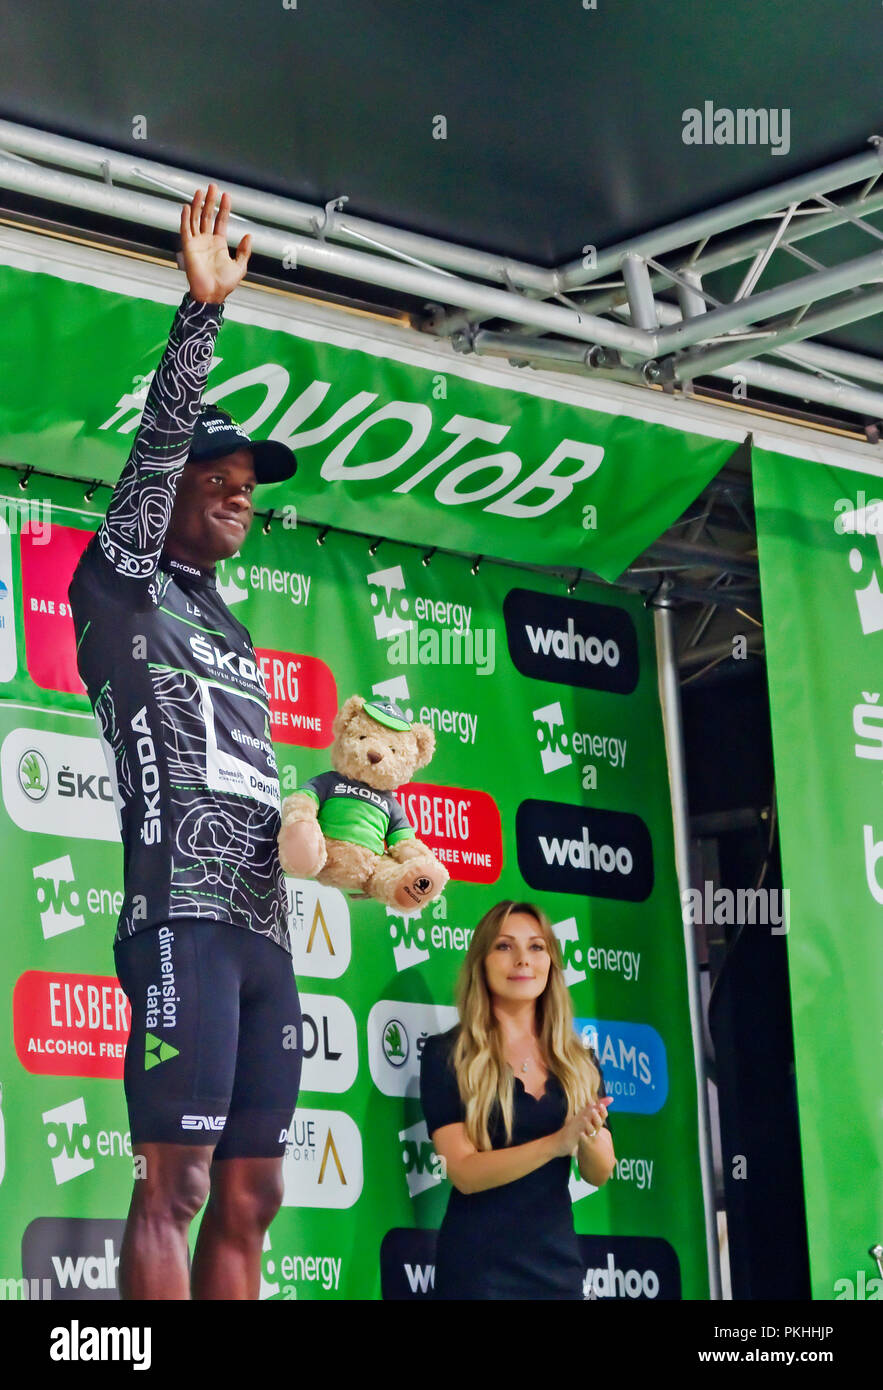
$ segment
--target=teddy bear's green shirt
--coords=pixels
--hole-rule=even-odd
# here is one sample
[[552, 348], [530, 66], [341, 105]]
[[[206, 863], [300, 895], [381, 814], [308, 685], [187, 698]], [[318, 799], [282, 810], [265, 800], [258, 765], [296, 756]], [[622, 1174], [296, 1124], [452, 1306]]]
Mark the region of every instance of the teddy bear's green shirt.
[[391, 847], [400, 840], [416, 836], [398, 800], [389, 792], [382, 791], [331, 770], [310, 779], [297, 790], [312, 797], [319, 807], [318, 819], [321, 830], [326, 837], [358, 844], [379, 855], [384, 853], [385, 846]]

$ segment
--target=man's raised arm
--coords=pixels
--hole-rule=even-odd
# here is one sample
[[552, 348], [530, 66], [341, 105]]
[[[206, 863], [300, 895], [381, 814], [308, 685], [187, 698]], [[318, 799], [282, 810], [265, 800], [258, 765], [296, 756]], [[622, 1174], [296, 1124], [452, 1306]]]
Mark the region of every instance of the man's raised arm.
[[234, 258], [229, 255], [226, 237], [231, 198], [224, 193], [211, 228], [217, 189], [210, 184], [205, 196], [200, 189], [181, 213], [181, 243], [189, 290], [175, 316], [165, 353], [154, 375], [132, 451], [117, 484], [97, 536], [97, 546], [123, 587], [135, 598], [140, 595], [147, 601], [170, 521], [178, 480], [186, 463], [225, 300], [243, 278], [250, 253], [250, 236], [244, 236]]

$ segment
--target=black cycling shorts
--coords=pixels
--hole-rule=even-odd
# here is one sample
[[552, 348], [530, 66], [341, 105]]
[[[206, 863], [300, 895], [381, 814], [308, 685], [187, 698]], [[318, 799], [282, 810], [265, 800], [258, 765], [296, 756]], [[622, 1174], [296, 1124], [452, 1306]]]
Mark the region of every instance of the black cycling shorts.
[[125, 1089], [133, 1145], [161, 1142], [216, 1146], [213, 1158], [282, 1157], [299, 1090], [301, 1067], [301, 1011], [290, 956], [275, 943], [251, 931], [230, 924], [203, 919], [177, 919], [117, 942], [114, 948], [117, 976], [131, 1003], [132, 1022], [125, 1060]]

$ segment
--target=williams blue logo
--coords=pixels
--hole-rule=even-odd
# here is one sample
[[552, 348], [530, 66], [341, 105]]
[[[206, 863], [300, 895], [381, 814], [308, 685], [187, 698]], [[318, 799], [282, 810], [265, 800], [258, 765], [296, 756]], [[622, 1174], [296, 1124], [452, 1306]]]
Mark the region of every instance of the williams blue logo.
[[662, 1038], [652, 1026], [639, 1023], [578, 1018], [574, 1020], [576, 1029], [586, 1046], [594, 1050], [601, 1068], [607, 1093], [616, 1098], [611, 1113], [655, 1113], [661, 1109], [668, 1096], [668, 1076], [666, 1051]]

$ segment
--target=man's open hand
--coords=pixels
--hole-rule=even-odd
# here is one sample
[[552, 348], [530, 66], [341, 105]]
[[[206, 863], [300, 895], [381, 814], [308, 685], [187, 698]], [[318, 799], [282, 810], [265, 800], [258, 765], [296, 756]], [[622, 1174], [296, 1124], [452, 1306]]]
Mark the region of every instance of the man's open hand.
[[229, 254], [226, 233], [231, 203], [229, 194], [223, 194], [212, 226], [217, 187], [211, 183], [204, 195], [200, 188], [195, 193], [191, 204], [183, 206], [181, 217], [181, 238], [184, 266], [193, 300], [209, 303], [222, 303], [243, 279], [251, 250], [251, 237], [247, 234], [242, 238], [234, 258]]

